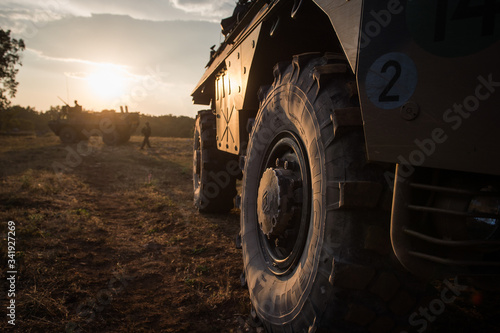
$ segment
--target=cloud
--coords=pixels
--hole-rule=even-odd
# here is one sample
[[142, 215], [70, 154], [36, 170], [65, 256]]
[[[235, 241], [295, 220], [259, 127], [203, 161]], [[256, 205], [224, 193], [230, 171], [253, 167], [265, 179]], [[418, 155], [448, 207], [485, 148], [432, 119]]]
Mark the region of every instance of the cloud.
[[32, 22], [41, 23], [60, 19], [63, 17], [62, 13], [47, 11], [41, 8], [34, 8], [30, 9], [26, 8], [19, 8], [11, 9], [13, 8], [2, 9], [0, 16], [3, 20], [9, 20], [13, 22], [17, 21], [28, 22]]
[[173, 68], [172, 72], [179, 76], [179, 81], [193, 80], [192, 71], [186, 68], [195, 63], [202, 68], [208, 60], [209, 47], [219, 41], [220, 29], [218, 24], [207, 22], [168, 21], [160, 22], [153, 22], [141, 20], [136, 20], [126, 16], [106, 15], [92, 15], [91, 17], [67, 18], [57, 21], [48, 23], [33, 40], [27, 41], [27, 47], [39, 51], [42, 56], [63, 59], [83, 59], [88, 62], [101, 63], [110, 63], [128, 66], [132, 68], [143, 68], [159, 65], [166, 68]]
[[6, 22], [17, 22], [15, 21], [30, 22], [39, 27], [44, 25], [45, 23], [63, 18], [69, 16], [78, 16], [84, 13], [78, 13], [77, 9], [73, 6], [69, 0], [49, 0], [45, 1], [25, 0], [4, 0], [0, 5], [1, 18]]
[[140, 1], [132, 0], [109, 0], [105, 1], [99, 0], [67, 0], [71, 2], [75, 9], [84, 16], [89, 16], [92, 14], [108, 14], [129, 16], [136, 19], [154, 21], [181, 20], [208, 20], [201, 17], [195, 17], [173, 7], [168, 1], [162, 0], [144, 0]]
[[11, 30], [16, 37], [27, 40], [36, 38], [39, 32], [52, 22], [75, 17], [90, 17], [92, 12], [78, 5], [77, 0], [50, 0], [46, 1], [26, 0], [5, 0], [0, 3], [0, 24], [2, 28]]
[[[150, 114], [161, 114], [168, 109], [168, 113], [191, 115], [200, 108], [192, 105], [190, 93], [201, 76], [209, 59], [209, 47], [220, 40], [220, 26], [216, 23], [197, 21], [150, 21], [134, 19], [128, 16], [96, 14], [89, 17], [67, 17], [45, 24], [32, 39], [26, 40], [27, 49], [24, 53], [23, 66], [18, 76], [20, 84], [16, 103], [35, 106], [42, 110], [47, 110], [50, 105], [58, 104], [57, 96], [69, 96], [69, 100], [78, 99], [87, 108], [97, 110], [116, 106], [114, 100], [100, 99], [87, 88], [88, 84], [87, 79], [94, 73], [111, 69], [116, 70], [124, 80], [125, 92], [120, 100], [121, 105], [127, 104]], [[141, 96], [129, 102], [133, 96]]]
[[191, 13], [195, 13], [210, 17], [216, 17], [220, 18], [230, 16], [235, 6], [235, 2], [228, 0], [169, 0], [175, 8], [178, 8], [186, 12]]
[[33, 30], [30, 25], [39, 28], [48, 22], [67, 17], [89, 17], [93, 14], [101, 14], [124, 15], [137, 19], [153, 21], [183, 20], [190, 21], [205, 21], [218, 22], [223, 18], [230, 15], [235, 5], [232, 0], [218, 0], [214, 1], [202, 0], [144, 0], [140, 1], [134, 0], [48, 0], [44, 1], [34, 0], [3, 0], [0, 4], [0, 25], [5, 26], [15, 26], [17, 32], [23, 34], [23, 29], [18, 28], [25, 25], [24, 30]]

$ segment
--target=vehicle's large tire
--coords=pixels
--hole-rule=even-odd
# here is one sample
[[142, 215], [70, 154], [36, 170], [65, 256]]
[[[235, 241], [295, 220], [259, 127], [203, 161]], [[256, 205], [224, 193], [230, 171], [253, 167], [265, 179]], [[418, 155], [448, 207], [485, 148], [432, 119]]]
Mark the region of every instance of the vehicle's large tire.
[[112, 131], [108, 133], [103, 133], [102, 135], [102, 139], [105, 144], [109, 146], [114, 146], [126, 143], [130, 138], [130, 136], [119, 131], [115, 129], [115, 130]]
[[119, 133], [115, 130], [108, 133], [103, 133], [102, 135], [102, 139], [105, 144], [109, 146], [114, 146], [118, 145], [121, 141], [121, 138]]
[[194, 193], [194, 203], [197, 209], [203, 213], [226, 213], [234, 207], [233, 199], [236, 195], [236, 179], [240, 172], [236, 158], [229, 154], [218, 150], [216, 146], [216, 140], [215, 117], [211, 110], [203, 110], [198, 112], [195, 124], [194, 135], [193, 179]]
[[[359, 109], [355, 106], [357, 99], [353, 75], [343, 58], [338, 55], [303, 54], [294, 58], [291, 64], [277, 64], [274, 70], [275, 80], [261, 104], [252, 132], [247, 152], [243, 184], [241, 216], [241, 230], [244, 268], [251, 301], [256, 313], [268, 332], [313, 332], [317, 329], [338, 332], [388, 332], [408, 324], [408, 314], [415, 304], [421, 286], [406, 273], [392, 255], [389, 236], [390, 216], [386, 198], [387, 190], [383, 177], [384, 167], [367, 163], [362, 126], [350, 126], [342, 128], [343, 124], [353, 125]], [[345, 115], [343, 122], [335, 115]]]
[[129, 142], [131, 135], [126, 133], [123, 133], [120, 138], [119, 144], [120, 142], [120, 144], [124, 144], [128, 142]]
[[66, 144], [75, 143], [79, 141], [79, 134], [73, 127], [69, 126], [65, 126], [59, 131], [58, 135], [61, 141], [62, 142]]

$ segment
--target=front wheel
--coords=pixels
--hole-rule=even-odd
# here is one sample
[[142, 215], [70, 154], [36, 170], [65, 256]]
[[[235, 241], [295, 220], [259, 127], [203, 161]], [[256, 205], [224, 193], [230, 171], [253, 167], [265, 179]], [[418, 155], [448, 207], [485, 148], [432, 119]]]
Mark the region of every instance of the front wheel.
[[350, 126], [341, 131], [340, 124], [333, 121], [335, 112], [359, 112], [352, 101], [356, 99], [352, 73], [339, 55], [325, 55], [305, 54], [294, 58], [289, 66], [277, 65], [274, 72], [275, 80], [260, 108], [250, 139], [243, 181], [241, 224], [244, 269], [251, 300], [256, 314], [269, 332], [305, 332], [320, 328], [351, 332], [389, 332], [398, 324], [407, 322], [406, 313], [413, 307], [416, 297], [407, 291], [413, 280], [407, 279], [397, 263], [391, 260], [389, 233], [390, 215], [382, 207], [384, 188], [383, 167], [367, 163], [362, 126]]
[[66, 144], [74, 143], [78, 142], [78, 137], [79, 139], [78, 133], [74, 128], [69, 126], [64, 126], [59, 132], [60, 141]]
[[203, 213], [226, 213], [234, 207], [233, 199], [236, 195], [236, 178], [241, 172], [235, 158], [228, 154], [218, 150], [216, 146], [215, 123], [215, 116], [211, 110], [203, 110], [198, 113], [195, 124], [194, 135], [193, 158], [193, 177], [194, 203], [197, 209]]

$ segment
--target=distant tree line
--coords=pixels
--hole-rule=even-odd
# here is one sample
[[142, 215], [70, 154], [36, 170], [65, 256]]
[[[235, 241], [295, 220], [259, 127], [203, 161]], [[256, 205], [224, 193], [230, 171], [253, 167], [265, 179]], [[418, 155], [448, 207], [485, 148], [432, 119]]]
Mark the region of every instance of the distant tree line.
[[60, 107], [55, 108], [51, 106], [51, 110], [44, 112], [39, 112], [30, 106], [24, 107], [17, 105], [15, 106], [9, 107], [0, 113], [0, 130], [4, 132], [33, 131], [40, 133], [44, 133], [50, 131], [48, 124], [54, 114], [55, 115], [60, 109]]
[[145, 122], [149, 122], [151, 127], [152, 132], [152, 136], [169, 137], [178, 137], [183, 138], [192, 137], [194, 129], [195, 119], [190, 117], [184, 116], [176, 116], [170, 115], [155, 116], [145, 115], [141, 115], [141, 123], [136, 133], [140, 133], [141, 128], [144, 126]]
[[[0, 131], [5, 132], [35, 132], [38, 134], [42, 134], [50, 132], [48, 124], [51, 119], [57, 119], [57, 115], [61, 110], [61, 106], [51, 106], [50, 110], [43, 112], [37, 111], [31, 107], [22, 107], [17, 105], [8, 108], [4, 111], [0, 113]], [[141, 115], [141, 122], [135, 134], [140, 135], [140, 129], [144, 126], [145, 122], [149, 122], [152, 130], [152, 136], [167, 137], [178, 137], [185, 138], [192, 137], [194, 128], [195, 119], [187, 116], [176, 116], [170, 115], [155, 116], [147, 115]]]

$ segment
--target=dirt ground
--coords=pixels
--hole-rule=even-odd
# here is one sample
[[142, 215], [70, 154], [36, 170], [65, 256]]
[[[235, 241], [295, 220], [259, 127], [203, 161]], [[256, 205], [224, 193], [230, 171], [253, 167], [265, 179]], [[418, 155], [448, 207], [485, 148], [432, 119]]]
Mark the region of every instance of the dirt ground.
[[[62, 145], [55, 136], [37, 138], [29, 137], [0, 137], [1, 169], [0, 214], [2, 241], [1, 262], [7, 262], [6, 245], [7, 221], [14, 220], [16, 231], [16, 259], [19, 263], [16, 290], [16, 329], [23, 332], [146, 332], [154, 331], [173, 332], [235, 332], [243, 325], [250, 308], [246, 290], [240, 286], [241, 255], [233, 243], [239, 229], [239, 216], [237, 212], [222, 216], [200, 216], [192, 206], [192, 139], [152, 138], [153, 149], [138, 150], [141, 137], [133, 137], [128, 144], [118, 147], [107, 147], [97, 138], [91, 138], [89, 145]], [[0, 328], [9, 327], [5, 320], [0, 320]], [[2, 281], [5, 281], [5, 269], [2, 268]], [[7, 293], [2, 291], [2, 300]]]
[[[10, 258], [7, 251], [8, 220], [15, 223], [15, 256], [17, 273], [15, 287], [15, 330], [19, 332], [254, 332], [263, 330], [251, 328], [247, 320], [250, 304], [247, 290], [239, 285], [242, 267], [240, 250], [235, 249], [234, 241], [239, 229], [239, 213], [236, 209], [228, 215], [200, 215], [192, 205], [192, 139], [151, 138], [153, 149], [139, 150], [141, 137], [133, 137], [129, 143], [118, 147], [106, 147], [99, 138], [91, 138], [89, 144], [62, 145], [56, 136], [37, 137], [32, 136], [14, 137], [2, 136], [0, 140], [0, 220], [1, 247], [0, 252], [2, 288], [2, 300], [6, 298], [8, 288], [6, 264]], [[497, 331], [498, 306], [498, 297], [468, 290], [441, 315], [427, 332], [487, 332]], [[2, 301], [0, 332], [13, 328], [4, 314], [6, 302]]]

